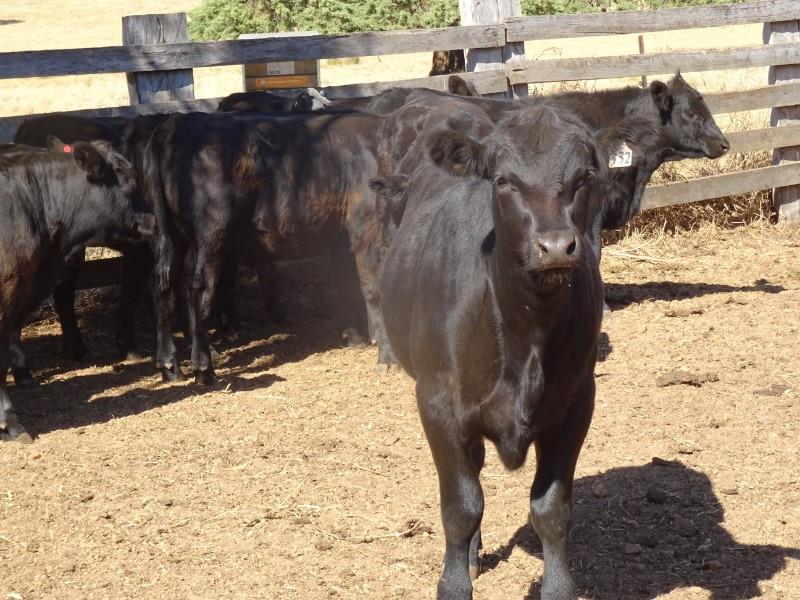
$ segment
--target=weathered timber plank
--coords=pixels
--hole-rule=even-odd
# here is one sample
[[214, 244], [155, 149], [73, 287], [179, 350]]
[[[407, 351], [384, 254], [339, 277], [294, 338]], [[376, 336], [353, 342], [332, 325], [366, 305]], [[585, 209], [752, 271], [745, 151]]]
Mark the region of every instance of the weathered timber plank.
[[704, 98], [712, 113], [717, 114], [745, 111], [800, 104], [800, 83], [792, 84], [772, 85], [743, 91], [710, 93], [704, 94]]
[[712, 51], [708, 50], [639, 55], [530, 61], [507, 66], [506, 69], [511, 83], [536, 83], [575, 80], [600, 79], [671, 73], [679, 69], [686, 72], [733, 69], [800, 63], [800, 44], [783, 44], [768, 46], [755, 46]]
[[[484, 25], [501, 23], [507, 18], [522, 15], [520, 0], [459, 0], [460, 23], [464, 25]], [[466, 68], [468, 72], [476, 72], [503, 69], [506, 64], [524, 60], [524, 43], [517, 42], [498, 48], [475, 48], [467, 50], [466, 59]], [[525, 83], [514, 86], [509, 86], [501, 93], [490, 94], [491, 96], [501, 98], [528, 97], [528, 87]]]
[[[126, 74], [131, 105], [194, 99], [194, 90], [193, 71], [188, 69]], [[180, 43], [189, 42], [187, 19], [186, 13], [171, 13], [124, 16], [122, 20], [123, 36], [123, 46], [133, 46], [151, 44]]]
[[800, 4], [795, 0], [763, 0], [749, 3], [693, 7], [689, 8], [589, 13], [580, 15], [566, 15], [513, 18], [507, 20], [507, 41], [512, 42], [519, 41], [651, 32], [757, 23], [800, 18]]
[[737, 132], [725, 133], [731, 144], [731, 153], [735, 153], [750, 152], [758, 150], [789, 147], [790, 146], [800, 145], [800, 125], [793, 125]]
[[[800, 222], [800, 186], [793, 185], [786, 187], [776, 186], [773, 190], [773, 204], [778, 214], [778, 220]], [[800, 46], [800, 18], [796, 15], [794, 20], [765, 23], [763, 36], [764, 42], [770, 45], [792, 43]], [[773, 108], [770, 121], [772, 126], [776, 127], [800, 124], [800, 99], [793, 105]], [[768, 78], [770, 84], [787, 83], [787, 82], [800, 83], [800, 60], [793, 64], [770, 67]], [[800, 163], [800, 144], [792, 147], [776, 148], [773, 153], [773, 164]]]
[[[221, 98], [212, 98], [192, 101], [182, 101], [91, 109], [64, 111], [60, 113], [92, 117], [108, 117], [115, 116], [132, 118], [139, 115], [144, 115], [177, 112], [214, 112]], [[345, 98], [371, 96], [394, 87], [422, 87], [446, 92], [448, 75], [386, 82], [332, 86], [321, 88], [329, 98]], [[473, 82], [480, 93], [485, 94], [507, 90], [507, 79], [503, 70], [459, 74], [464, 78]], [[0, 117], [0, 143], [7, 143], [11, 142], [18, 127], [24, 120], [53, 113], [42, 113], [22, 116]], [[292, 92], [271, 91], [271, 93], [291, 95]]]
[[102, 73], [156, 71], [225, 65], [309, 59], [338, 58], [431, 51], [445, 48], [502, 47], [505, 43], [505, 26], [501, 24], [400, 31], [308, 36], [137, 46], [116, 46], [95, 48], [12, 52], [0, 53], [0, 79]]
[[684, 182], [647, 187], [642, 203], [642, 210], [688, 203], [709, 199], [727, 197], [759, 190], [769, 189], [775, 186], [782, 186], [800, 184], [800, 164], [787, 164], [789, 165], [771, 166], [734, 173], [706, 177]]

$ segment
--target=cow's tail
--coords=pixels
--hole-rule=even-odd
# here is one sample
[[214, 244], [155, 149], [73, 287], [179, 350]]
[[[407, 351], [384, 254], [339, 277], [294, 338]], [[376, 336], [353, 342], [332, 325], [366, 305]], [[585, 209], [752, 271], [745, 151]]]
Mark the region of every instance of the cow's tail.
[[160, 153], [158, 153], [158, 129], [156, 129], [147, 144], [144, 157], [143, 166], [146, 198], [155, 215], [158, 225], [155, 240], [155, 273], [157, 289], [163, 293], [170, 289], [171, 268], [173, 263], [174, 253], [173, 245], [169, 235], [166, 205], [161, 167]]

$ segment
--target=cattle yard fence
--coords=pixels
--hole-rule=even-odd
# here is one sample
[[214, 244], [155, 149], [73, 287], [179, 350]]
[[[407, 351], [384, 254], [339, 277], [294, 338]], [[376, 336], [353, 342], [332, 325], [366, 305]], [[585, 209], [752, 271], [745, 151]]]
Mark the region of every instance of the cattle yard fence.
[[[612, 12], [571, 15], [504, 18], [500, 23], [431, 29], [189, 43], [185, 13], [124, 17], [122, 46], [0, 53], [0, 79], [8, 79], [127, 72], [132, 105], [70, 112], [87, 116], [132, 116], [158, 113], [215, 110], [219, 98], [194, 100], [192, 68], [295, 60], [343, 58], [420, 52], [457, 48], [501, 51], [511, 59], [470, 66], [476, 70], [463, 75], [483, 94], [525, 95], [529, 84], [600, 79], [637, 78], [674, 73], [770, 67], [766, 84], [741, 91], [709, 93], [704, 97], [714, 115], [771, 108], [771, 127], [727, 133], [734, 153], [773, 149], [773, 165], [764, 167], [648, 187], [641, 208], [650, 209], [771, 189], [780, 220], [800, 221], [800, 2], [796, 0], [763, 0], [753, 2], [674, 9]], [[518, 47], [526, 41], [647, 33], [711, 27], [708, 34], [712, 39], [714, 27], [757, 23], [764, 25], [763, 44], [713, 50], [679, 51], [619, 56], [525, 60]], [[329, 98], [370, 96], [392, 87], [422, 87], [446, 91], [448, 75], [388, 82], [369, 82], [323, 88]], [[0, 143], [9, 142], [26, 116], [0, 117]], [[514, 14], [503, 6], [497, 14]], [[493, 0], [498, 6], [510, 0]], [[85, 287], [97, 282], [86, 280]]]

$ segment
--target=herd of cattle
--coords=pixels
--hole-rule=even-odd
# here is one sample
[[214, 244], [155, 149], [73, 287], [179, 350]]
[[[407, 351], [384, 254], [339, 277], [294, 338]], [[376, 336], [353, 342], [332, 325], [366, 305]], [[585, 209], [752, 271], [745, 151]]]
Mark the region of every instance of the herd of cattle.
[[173, 338], [173, 319], [181, 320], [191, 340], [191, 366], [197, 381], [208, 385], [215, 380], [208, 330], [212, 314], [235, 324], [234, 290], [240, 258], [256, 268], [266, 308], [277, 321], [284, 317], [275, 280], [275, 260], [326, 253], [331, 256], [340, 313], [349, 342], [376, 342], [381, 363], [398, 363], [415, 379], [419, 411], [439, 477], [446, 551], [438, 599], [472, 598], [472, 578], [477, 577], [483, 497], [479, 479], [488, 438], [508, 469], [521, 467], [532, 443], [538, 459], [531, 494], [531, 522], [542, 540], [545, 564], [542, 599], [576, 598], [565, 555], [573, 472], [593, 412], [595, 359], [604, 305], [599, 267], [601, 230], [621, 227], [638, 211], [647, 180], [663, 161], [722, 156], [730, 147], [700, 95], [678, 74], [667, 82], [591, 93], [573, 92], [514, 101], [481, 98], [463, 78], [451, 76], [450, 93], [395, 88], [372, 98], [329, 100], [312, 90], [291, 101], [265, 93], [234, 94], [221, 102], [219, 112], [97, 119], [60, 115], [31, 119], [21, 126], [13, 143], [0, 147], [0, 377], [0, 434], [5, 440], [26, 437], [11, 404], [4, 377], [10, 365], [17, 386], [32, 382], [18, 334], [25, 317], [53, 293], [67, 350], [78, 358], [86, 352], [74, 314], [75, 279], [86, 246], [105, 245], [124, 252], [118, 343], [122, 354], [136, 353], [134, 317], [149, 280], [158, 330], [155, 363], [166, 381], [183, 377]]

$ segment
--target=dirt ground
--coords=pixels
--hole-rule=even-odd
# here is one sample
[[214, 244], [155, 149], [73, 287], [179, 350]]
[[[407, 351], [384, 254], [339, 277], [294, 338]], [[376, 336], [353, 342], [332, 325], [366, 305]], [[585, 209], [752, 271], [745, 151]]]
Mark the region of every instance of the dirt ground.
[[[41, 386], [30, 391], [10, 390], [35, 443], [0, 445], [0, 598], [270, 598], [432, 598], [443, 554], [435, 472], [416, 413], [412, 381], [401, 372], [377, 373], [375, 349], [342, 349], [329, 310], [330, 288], [322, 276], [307, 276], [283, 288], [294, 319], [280, 328], [266, 323], [251, 289], [239, 298], [248, 326], [238, 340], [217, 336], [220, 383], [208, 390], [191, 383], [162, 384], [149, 362], [115, 363], [109, 295], [82, 299], [82, 322], [94, 363], [80, 367], [61, 358], [53, 320], [35, 322], [24, 334]], [[595, 418], [577, 469], [571, 547], [572, 566], [583, 597], [602, 599], [798, 599], [800, 588], [800, 229], [760, 224], [728, 231], [707, 227], [693, 233], [649, 239], [632, 237], [606, 249], [603, 269], [613, 313], [604, 325]], [[475, 584], [476, 599], [537, 598], [542, 567], [541, 546], [526, 521], [533, 460], [518, 472], [506, 472], [491, 451], [484, 474], [483, 573]]]

